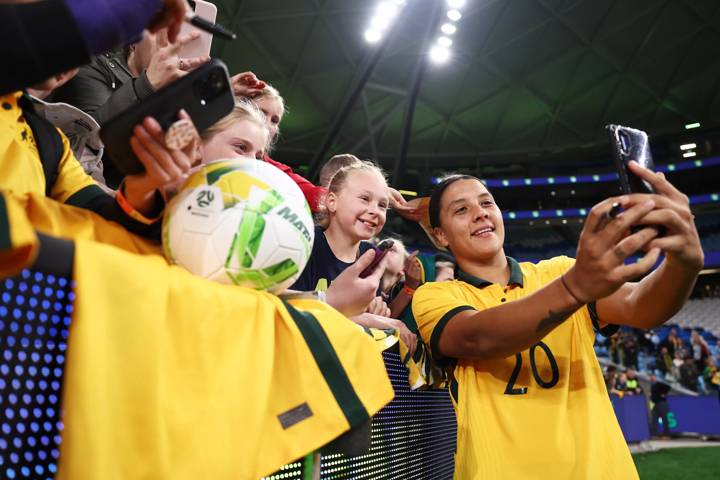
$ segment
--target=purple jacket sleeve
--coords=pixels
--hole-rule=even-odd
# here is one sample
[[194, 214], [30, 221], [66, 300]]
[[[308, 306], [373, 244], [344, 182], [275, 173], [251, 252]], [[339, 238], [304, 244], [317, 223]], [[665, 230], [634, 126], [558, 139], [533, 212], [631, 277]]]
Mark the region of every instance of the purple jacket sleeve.
[[143, 30], [160, 10], [162, 6], [162, 0], [64, 0], [76, 21], [82, 35], [90, 52], [96, 54], [107, 52], [113, 48], [130, 44], [140, 40]]

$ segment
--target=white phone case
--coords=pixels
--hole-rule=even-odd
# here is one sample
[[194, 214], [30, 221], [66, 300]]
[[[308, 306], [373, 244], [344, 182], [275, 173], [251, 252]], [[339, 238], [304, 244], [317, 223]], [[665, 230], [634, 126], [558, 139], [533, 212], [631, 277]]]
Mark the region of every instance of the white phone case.
[[[192, 58], [205, 56], [209, 56], [211, 50], [213, 35], [197, 28], [185, 22], [181, 29], [180, 36], [185, 35], [191, 32], [196, 31], [200, 33], [200, 37], [184, 46], [181, 50], [179, 56], [181, 58]], [[198, 16], [215, 24], [217, 14], [217, 7], [212, 3], [202, 0], [196, 0], [194, 13]]]

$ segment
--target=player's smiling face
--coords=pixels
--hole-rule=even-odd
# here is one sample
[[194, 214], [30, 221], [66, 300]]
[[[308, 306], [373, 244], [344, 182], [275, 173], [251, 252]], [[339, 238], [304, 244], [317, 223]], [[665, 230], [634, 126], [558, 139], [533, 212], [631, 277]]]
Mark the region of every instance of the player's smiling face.
[[441, 245], [448, 247], [456, 257], [471, 260], [493, 260], [498, 254], [503, 255], [504, 231], [504, 226], [501, 212], [490, 193], [478, 179], [462, 179], [453, 183], [446, 188], [440, 200], [440, 226], [434, 230]]

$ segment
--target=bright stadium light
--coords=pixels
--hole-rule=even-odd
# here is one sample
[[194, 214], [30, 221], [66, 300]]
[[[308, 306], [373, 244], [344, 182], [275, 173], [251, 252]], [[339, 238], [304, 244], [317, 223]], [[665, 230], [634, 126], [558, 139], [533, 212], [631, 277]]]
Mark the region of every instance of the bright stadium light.
[[382, 37], [381, 31], [371, 28], [370, 29], [366, 30], [364, 35], [365, 39], [368, 43], [375, 43], [379, 42]]
[[384, 0], [379, 3], [376, 8], [373, 16], [370, 21], [370, 26], [365, 30], [364, 35], [365, 40], [369, 43], [377, 43], [382, 40], [384, 34], [392, 26], [402, 9], [406, 4], [406, 0]]
[[702, 125], [698, 122], [696, 122], [694, 123], [686, 124], [685, 127], [687, 130], [699, 128]]
[[447, 12], [447, 18], [455, 22], [459, 21], [462, 17], [462, 15], [458, 10], [452, 9]]
[[456, 32], [457, 28], [456, 26], [450, 23], [446, 23], [441, 26], [441, 30], [444, 34], [448, 35], [452, 35]]
[[450, 52], [447, 48], [437, 44], [436, 44], [431, 47], [429, 54], [432, 61], [439, 64], [444, 63], [450, 58]]
[[684, 158], [689, 158], [694, 157], [698, 154], [697, 153], [693, 151], [690, 151], [683, 153], [683, 155]]
[[680, 150], [691, 150], [696, 148], [698, 146], [694, 143], [690, 143], [688, 144], [684, 144], [680, 146]]
[[462, 8], [465, 4], [465, 0], [447, 0], [447, 3], [450, 8], [457, 9]]
[[449, 47], [452, 45], [452, 41], [450, 38], [443, 36], [442, 36], [437, 39], [437, 43], [440, 45], [444, 47]]

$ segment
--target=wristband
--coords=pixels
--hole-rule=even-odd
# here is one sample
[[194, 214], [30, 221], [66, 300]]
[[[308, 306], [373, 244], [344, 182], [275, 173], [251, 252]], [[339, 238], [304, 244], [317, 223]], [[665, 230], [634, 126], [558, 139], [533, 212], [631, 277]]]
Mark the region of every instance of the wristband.
[[158, 221], [162, 217], [162, 213], [155, 218], [150, 219], [145, 216], [134, 208], [124, 196], [124, 191], [125, 185], [123, 181], [115, 196], [116, 201], [124, 213], [134, 220], [145, 225], [150, 225]]
[[564, 274], [560, 276], [560, 278], [561, 282], [564, 287], [577, 303], [584, 305], [588, 303], [579, 299], [577, 295], [570, 289], [565, 279], [565, 274]]
[[407, 286], [404, 286], [402, 290], [403, 292], [409, 296], [413, 296], [415, 292], [415, 289], [412, 288]]

